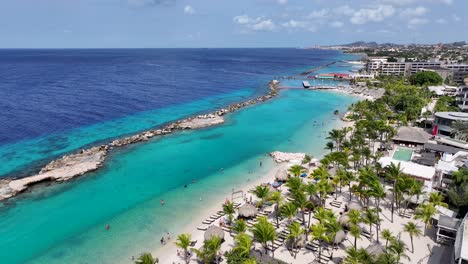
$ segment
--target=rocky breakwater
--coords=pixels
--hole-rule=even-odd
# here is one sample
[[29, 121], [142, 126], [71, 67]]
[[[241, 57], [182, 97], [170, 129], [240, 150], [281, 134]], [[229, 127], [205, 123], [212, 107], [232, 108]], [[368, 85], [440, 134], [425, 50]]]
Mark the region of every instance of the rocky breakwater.
[[106, 144], [82, 150], [77, 153], [64, 156], [47, 164], [38, 174], [18, 179], [8, 179], [0, 180], [0, 201], [14, 196], [35, 184], [46, 181], [66, 181], [78, 176], [80, 176], [88, 172], [96, 170], [101, 167], [109, 151], [111, 151], [115, 148], [121, 147], [141, 142], [147, 141], [153, 137], [165, 135], [172, 133], [177, 130], [198, 129], [218, 125], [224, 123], [224, 114], [231, 113], [248, 106], [267, 101], [277, 95], [278, 81], [273, 81], [269, 83], [270, 92], [257, 98], [242, 102], [233, 104], [208, 114], [194, 116], [171, 123], [160, 128], [142, 132], [138, 134], [118, 139]]
[[284, 162], [288, 162], [300, 164], [304, 158], [306, 154], [304, 153], [287, 153], [285, 152], [275, 151], [268, 154], [273, 158], [275, 162], [280, 163]]
[[30, 186], [41, 182], [50, 181], [66, 181], [83, 174], [97, 169], [102, 166], [104, 160], [108, 149], [107, 145], [103, 145], [98, 147], [94, 147], [75, 154], [64, 156], [47, 164], [38, 174], [20, 179], [8, 180], [2, 180], [0, 183], [0, 200], [6, 199], [16, 195], [18, 193], [26, 190]]

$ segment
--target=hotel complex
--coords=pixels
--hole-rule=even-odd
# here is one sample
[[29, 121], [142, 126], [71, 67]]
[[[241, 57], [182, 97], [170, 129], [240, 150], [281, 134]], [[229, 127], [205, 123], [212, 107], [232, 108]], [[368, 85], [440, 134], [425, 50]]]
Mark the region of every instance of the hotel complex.
[[448, 77], [455, 83], [462, 84], [465, 77], [468, 76], [468, 64], [444, 64], [440, 61], [422, 62], [405, 62], [404, 59], [398, 59], [397, 62], [389, 62], [387, 57], [369, 57], [366, 67], [367, 74], [370, 74], [392, 76], [408, 76], [421, 71], [432, 71], [437, 72], [445, 81]]

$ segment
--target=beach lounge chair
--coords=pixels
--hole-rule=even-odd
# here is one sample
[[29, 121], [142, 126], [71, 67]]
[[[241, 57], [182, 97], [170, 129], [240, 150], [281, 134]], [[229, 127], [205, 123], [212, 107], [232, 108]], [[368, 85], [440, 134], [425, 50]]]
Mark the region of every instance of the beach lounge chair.
[[211, 224], [215, 221], [211, 219], [207, 219], [202, 222], [204, 224]]
[[209, 226], [200, 226], [196, 228], [198, 229], [196, 230], [205, 231], [206, 231], [208, 227]]
[[197, 241], [196, 239], [195, 241], [191, 241], [190, 244], [191, 247], [194, 247], [196, 245]]

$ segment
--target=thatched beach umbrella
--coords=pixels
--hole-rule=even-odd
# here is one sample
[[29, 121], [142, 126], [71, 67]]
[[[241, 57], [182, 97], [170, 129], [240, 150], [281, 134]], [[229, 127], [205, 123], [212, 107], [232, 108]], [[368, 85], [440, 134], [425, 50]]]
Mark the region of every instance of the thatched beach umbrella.
[[239, 217], [246, 218], [251, 218], [256, 216], [257, 214], [257, 209], [254, 205], [246, 203], [240, 207], [239, 210]]
[[385, 253], [385, 248], [382, 244], [378, 243], [374, 242], [376, 243], [373, 243], [366, 248], [366, 250], [369, 254], [374, 256], [377, 257], [382, 254]]
[[[297, 239], [295, 245], [295, 247], [296, 249], [304, 247], [307, 241], [306, 238], [305, 234], [301, 234]], [[286, 241], [286, 246], [288, 249], [292, 249], [293, 241], [293, 239], [291, 238]]]
[[357, 201], [352, 201], [347, 204], [347, 208], [348, 210], [352, 210], [354, 209], [360, 211], [364, 208], [363, 207], [361, 203]]
[[338, 231], [335, 235], [333, 242], [335, 244], [339, 244], [344, 241], [346, 237], [346, 233], [342, 230]]
[[284, 167], [280, 169], [276, 172], [275, 177], [278, 181], [287, 181], [289, 179], [289, 175], [285, 168]]
[[321, 201], [319, 197], [316, 195], [312, 195], [314, 196], [311, 196], [309, 200], [316, 206], [320, 206], [321, 205]]
[[340, 216], [339, 221], [341, 224], [349, 227], [349, 223], [350, 219], [348, 214], [344, 214]]
[[204, 239], [207, 240], [211, 239], [213, 237], [218, 237], [222, 240], [224, 240], [224, 232], [220, 227], [216, 226], [211, 226], [205, 231], [204, 235]]

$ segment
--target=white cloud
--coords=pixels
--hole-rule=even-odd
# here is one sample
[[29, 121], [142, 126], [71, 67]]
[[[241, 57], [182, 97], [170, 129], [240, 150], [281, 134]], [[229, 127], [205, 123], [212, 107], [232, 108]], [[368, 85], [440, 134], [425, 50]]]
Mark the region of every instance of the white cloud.
[[374, 8], [363, 8], [358, 10], [354, 13], [350, 19], [351, 23], [356, 24], [364, 24], [368, 22], [380, 22], [384, 20], [386, 18], [391, 16], [395, 13], [395, 9], [393, 6], [389, 5], [380, 5]]
[[306, 28], [308, 24], [308, 23], [304, 21], [290, 20], [280, 25], [286, 28]]
[[351, 7], [347, 5], [343, 5], [338, 7], [333, 10], [335, 14], [342, 15], [351, 16], [355, 11], [355, 10], [351, 8]]
[[344, 23], [340, 21], [334, 21], [329, 25], [332, 27], [339, 28], [343, 27]]
[[329, 12], [329, 10], [327, 9], [323, 9], [319, 10], [315, 10], [310, 13], [307, 17], [307, 18], [311, 19], [320, 18], [324, 18], [328, 16]]
[[403, 6], [412, 4], [417, 3], [429, 3], [427, 2], [435, 3], [439, 3], [443, 4], [450, 5], [453, 3], [453, 0], [381, 0], [380, 2], [388, 4], [390, 4], [398, 6]]
[[441, 24], [447, 24], [447, 20], [442, 18], [440, 18], [436, 20], [436, 23]]
[[287, 4], [288, 2], [288, 0], [277, 0], [278, 4], [283, 5]]
[[246, 15], [238, 15], [240, 16], [235, 16], [233, 19], [234, 22], [241, 25], [245, 25], [251, 23], [251, 18]]
[[413, 18], [409, 20], [408, 25], [409, 28], [414, 28], [420, 25], [428, 24], [429, 20], [424, 18], [419, 18], [415, 17], [417, 18]]
[[428, 9], [422, 6], [417, 6], [419, 7], [414, 7], [406, 8], [399, 14], [403, 17], [406, 17], [411, 18], [417, 16], [421, 16], [425, 15], [428, 11]]
[[191, 6], [190, 5], [186, 5], [184, 8], [184, 13], [187, 14], [193, 14], [195, 13], [195, 9]]
[[235, 23], [245, 27], [248, 29], [256, 31], [271, 31], [275, 29], [276, 27], [275, 23], [270, 19], [262, 18], [263, 17], [252, 18], [247, 15], [240, 15], [234, 17], [233, 20]]
[[261, 20], [258, 22], [252, 25], [251, 26], [252, 29], [256, 31], [271, 31], [275, 29], [275, 24], [271, 19], [267, 19], [265, 20]]
[[459, 16], [455, 15], [453, 15], [453, 19], [456, 23], [457, 22], [461, 21], [461, 18]]

